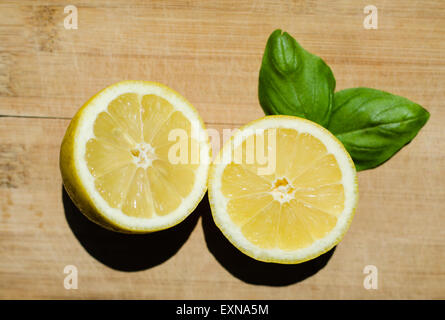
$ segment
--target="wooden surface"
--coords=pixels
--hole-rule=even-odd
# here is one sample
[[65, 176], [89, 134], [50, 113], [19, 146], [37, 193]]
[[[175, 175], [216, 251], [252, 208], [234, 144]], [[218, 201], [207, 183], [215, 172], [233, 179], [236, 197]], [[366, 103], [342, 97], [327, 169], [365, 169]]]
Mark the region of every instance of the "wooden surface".
[[[445, 1], [371, 1], [378, 9], [378, 30], [363, 29], [364, 8], [368, 1], [288, 1], [270, 0], [250, 2], [238, 1], [70, 1], [78, 10], [78, 30], [66, 30], [63, 25], [65, 1], [29, 1], [0, 1], [0, 298], [142, 298], [146, 299], [181, 298], [306, 299], [445, 298]], [[360, 202], [350, 229], [335, 251], [304, 265], [284, 266], [258, 263], [246, 258], [224, 240], [211, 222], [206, 197], [190, 219], [171, 231], [145, 236], [124, 236], [108, 232], [88, 222], [74, 207], [62, 190], [58, 161], [60, 143], [71, 117], [88, 98], [107, 85], [125, 79], [142, 79], [162, 82], [182, 93], [196, 106], [209, 128], [237, 127], [262, 115], [257, 96], [258, 73], [264, 46], [269, 35], [276, 27], [288, 31], [308, 50], [324, 58], [335, 74], [338, 89], [360, 86], [374, 87], [404, 96], [424, 106], [431, 114], [430, 120], [414, 141], [383, 166], [359, 174]], [[375, 265], [378, 269], [378, 290], [366, 290], [363, 285], [365, 265]], [[77, 266], [79, 281], [77, 290], [66, 290], [63, 285], [65, 265]]]

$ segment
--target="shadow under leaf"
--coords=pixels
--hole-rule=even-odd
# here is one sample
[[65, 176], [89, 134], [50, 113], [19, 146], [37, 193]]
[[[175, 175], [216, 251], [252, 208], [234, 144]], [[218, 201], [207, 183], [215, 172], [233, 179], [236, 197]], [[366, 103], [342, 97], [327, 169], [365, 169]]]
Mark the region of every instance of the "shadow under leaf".
[[241, 252], [229, 242], [215, 224], [212, 217], [207, 198], [202, 200], [207, 202], [207, 211], [202, 213], [202, 226], [204, 231], [205, 239], [208, 248], [220, 264], [234, 276], [247, 283], [259, 285], [278, 286], [284, 286], [296, 283], [302, 281], [315, 274], [325, 266], [335, 251], [335, 247], [324, 254], [312, 260], [298, 264], [290, 265], [261, 262], [249, 257]]
[[74, 204], [62, 186], [62, 198], [67, 222], [73, 233], [80, 243], [90, 255], [102, 263], [114, 269], [122, 271], [138, 271], [150, 268], [160, 264], [164, 262], [174, 255], [182, 246], [186, 241], [196, 225], [199, 218], [200, 204], [191, 215], [182, 222], [176, 226], [166, 230], [145, 234], [124, 234], [110, 231], [92, 222], [81, 213]]

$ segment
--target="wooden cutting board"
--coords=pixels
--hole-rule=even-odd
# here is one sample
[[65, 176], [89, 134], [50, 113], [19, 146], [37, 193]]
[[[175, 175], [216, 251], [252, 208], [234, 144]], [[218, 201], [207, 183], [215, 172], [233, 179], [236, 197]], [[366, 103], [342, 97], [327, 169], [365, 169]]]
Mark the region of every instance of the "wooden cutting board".
[[[78, 9], [78, 29], [66, 30], [64, 26], [66, 1], [27, 1], [0, 2], [0, 298], [58, 298], [229, 299], [303, 299], [445, 298], [445, 1], [371, 1], [378, 8], [378, 29], [363, 28], [365, 1], [228, 1], [69, 1]], [[126, 79], [141, 79], [159, 81], [179, 91], [196, 106], [209, 128], [221, 129], [238, 127], [263, 115], [257, 99], [258, 72], [267, 38], [276, 27], [288, 31], [308, 50], [320, 56], [331, 66], [337, 81], [337, 89], [361, 86], [373, 87], [404, 96], [424, 106], [431, 114], [430, 120], [414, 141], [381, 167], [359, 173], [360, 203], [350, 230], [336, 249], [318, 259], [301, 265], [285, 266], [255, 262], [240, 253], [225, 240], [212, 222], [206, 197], [190, 218], [176, 228], [151, 235], [133, 236], [111, 233], [87, 221], [74, 206], [63, 191], [58, 165], [59, 147], [71, 117], [88, 98], [109, 84]], [[78, 272], [78, 290], [64, 288], [64, 267], [74, 265]], [[378, 272], [378, 289], [364, 289], [364, 267], [374, 265]]]

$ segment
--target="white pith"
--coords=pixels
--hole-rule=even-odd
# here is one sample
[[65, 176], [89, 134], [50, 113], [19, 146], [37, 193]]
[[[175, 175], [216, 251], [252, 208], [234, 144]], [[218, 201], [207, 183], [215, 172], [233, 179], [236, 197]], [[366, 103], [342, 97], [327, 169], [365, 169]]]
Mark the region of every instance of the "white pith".
[[[176, 224], [192, 212], [203, 196], [207, 187], [207, 181], [210, 159], [210, 147], [206, 131], [198, 114], [188, 103], [184, 98], [170, 90], [158, 84], [142, 81], [124, 81], [102, 91], [89, 102], [87, 107], [83, 111], [75, 134], [74, 155], [75, 164], [79, 177], [99, 212], [107, 219], [129, 230], [147, 231], [163, 229]], [[94, 178], [90, 172], [85, 161], [86, 143], [90, 138], [94, 138], [93, 126], [98, 114], [106, 110], [110, 102], [124, 93], [135, 93], [141, 96], [151, 94], [162, 97], [172, 105], [176, 111], [179, 111], [194, 124], [193, 129], [199, 131], [195, 136], [200, 148], [200, 162], [198, 168], [195, 172], [195, 183], [189, 195], [183, 199], [181, 205], [172, 212], [164, 216], [159, 216], [155, 214], [150, 218], [137, 218], [126, 215], [119, 209], [111, 207], [102, 197], [96, 189], [94, 182]], [[139, 166], [146, 168], [151, 165], [154, 158], [154, 148], [147, 143], [141, 143], [134, 148], [141, 152], [138, 157], [133, 156], [133, 160]]]
[[[347, 229], [354, 213], [357, 200], [357, 184], [354, 164], [340, 142], [327, 130], [309, 121], [297, 117], [281, 116], [270, 116], [255, 121], [241, 128], [223, 148], [214, 163], [209, 182], [209, 197], [215, 222], [229, 240], [242, 251], [259, 260], [286, 263], [293, 263], [307, 260], [332, 248], [341, 238]], [[315, 241], [309, 247], [290, 251], [277, 248], [271, 249], [263, 249], [258, 247], [245, 238], [241, 231], [241, 228], [232, 221], [227, 211], [228, 200], [221, 192], [221, 179], [225, 168], [232, 160], [232, 151], [242, 144], [248, 135], [242, 133], [247, 131], [252, 132], [259, 129], [270, 129], [273, 128], [281, 128], [294, 129], [300, 133], [307, 133], [317, 138], [326, 146], [328, 153], [333, 154], [339, 165], [342, 175], [341, 183], [343, 184], [345, 197], [344, 209], [338, 217], [336, 226], [323, 238]], [[270, 193], [281, 203], [289, 201], [293, 196], [294, 192], [281, 198], [286, 188], [279, 189]]]
[[157, 158], [155, 154], [155, 150], [149, 143], [143, 142], [142, 143], [138, 143], [131, 151], [133, 159], [133, 161], [136, 165], [138, 167], [145, 169], [152, 165], [153, 160]]
[[288, 185], [281, 185], [277, 187], [273, 188], [273, 190], [269, 192], [273, 197], [273, 198], [281, 204], [288, 202], [293, 199], [295, 199], [295, 189], [291, 183], [286, 178], [287, 177], [281, 177], [283, 178], [279, 178], [274, 181], [273, 185], [276, 185], [278, 180], [286, 179], [287, 184]]

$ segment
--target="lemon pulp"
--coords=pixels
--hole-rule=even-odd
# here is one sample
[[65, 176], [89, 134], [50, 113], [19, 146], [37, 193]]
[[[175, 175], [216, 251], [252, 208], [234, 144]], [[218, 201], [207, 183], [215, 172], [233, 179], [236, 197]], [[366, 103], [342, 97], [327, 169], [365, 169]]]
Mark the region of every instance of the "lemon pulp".
[[191, 134], [191, 122], [179, 111], [175, 111], [173, 107], [167, 100], [155, 95], [141, 95], [134, 93], [127, 93], [119, 96], [109, 104], [106, 111], [102, 111], [97, 117], [94, 124], [94, 137], [89, 139], [86, 146], [86, 160], [89, 171], [93, 175], [96, 189], [111, 208], [118, 208], [126, 215], [135, 217], [148, 218], [165, 215], [174, 210], [180, 205], [183, 198], [191, 192], [194, 184], [197, 164], [192, 163], [190, 155], [184, 163], [172, 164], [169, 158], [169, 148], [178, 141], [169, 141], [169, 132], [173, 129], [180, 129], [184, 130], [186, 142], [198, 148]]
[[[296, 130], [286, 129], [277, 129], [276, 154], [276, 169], [274, 173], [269, 175], [257, 175], [259, 164], [248, 165], [232, 163], [225, 168], [222, 179], [222, 192], [229, 200], [227, 206], [230, 217], [240, 228], [245, 237], [250, 241], [262, 248], [298, 249], [310, 245], [313, 241], [323, 237], [335, 226], [338, 214], [342, 212], [344, 200], [344, 191], [341, 182], [341, 172], [334, 156], [328, 153], [326, 147], [317, 139], [307, 134], [299, 134]], [[257, 134], [256, 139], [264, 139], [266, 149], [269, 140]], [[239, 148], [246, 149], [248, 144], [246, 140]]]

